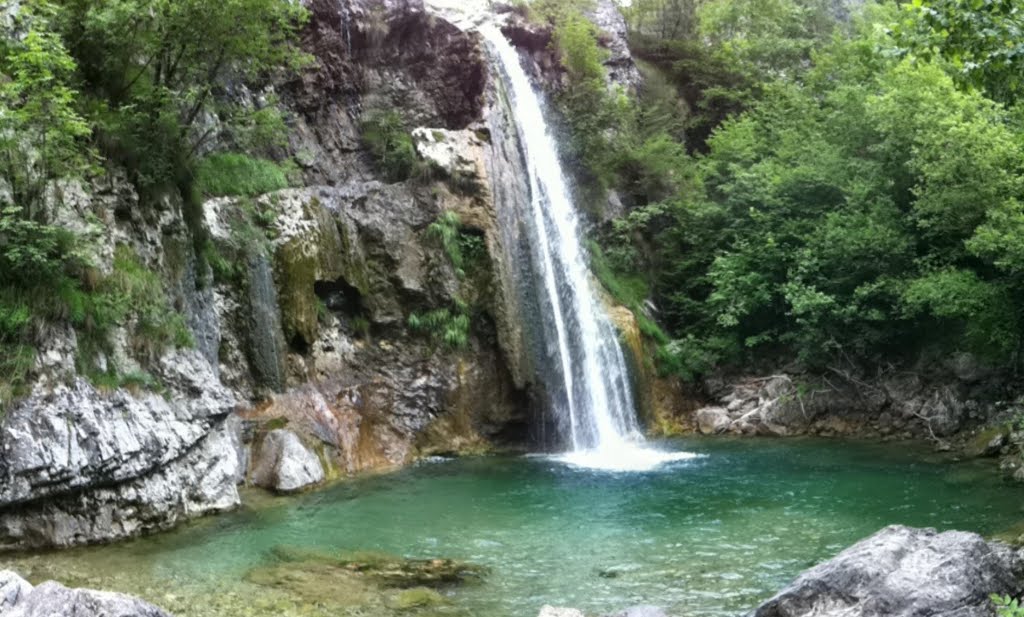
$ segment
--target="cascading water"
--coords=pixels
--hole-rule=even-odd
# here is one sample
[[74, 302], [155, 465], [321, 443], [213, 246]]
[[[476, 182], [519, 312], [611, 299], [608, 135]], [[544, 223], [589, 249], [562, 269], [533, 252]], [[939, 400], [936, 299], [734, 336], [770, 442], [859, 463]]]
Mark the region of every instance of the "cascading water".
[[683, 453], [668, 453], [644, 448], [637, 421], [627, 366], [615, 329], [598, 302], [581, 242], [578, 218], [557, 151], [557, 145], [544, 118], [541, 102], [520, 62], [519, 55], [496, 27], [484, 25], [480, 31], [490, 44], [506, 84], [510, 108], [516, 124], [531, 193], [529, 221], [524, 221], [528, 233], [544, 334], [551, 369], [558, 372], [560, 379], [550, 379], [552, 401], [560, 432], [573, 451], [563, 457], [572, 464], [613, 469], [647, 469], [665, 461], [688, 457]]

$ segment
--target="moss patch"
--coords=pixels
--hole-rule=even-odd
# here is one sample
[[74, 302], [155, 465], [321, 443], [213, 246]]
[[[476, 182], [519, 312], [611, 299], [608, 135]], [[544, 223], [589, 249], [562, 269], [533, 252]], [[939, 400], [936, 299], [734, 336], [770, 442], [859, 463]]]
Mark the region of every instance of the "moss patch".
[[412, 609], [444, 605], [447, 599], [435, 590], [423, 587], [418, 587], [398, 592], [389, 598], [387, 602], [388, 607], [397, 610], [404, 611]]
[[297, 343], [305, 346], [312, 345], [318, 334], [318, 299], [314, 290], [319, 263], [316, 253], [308, 250], [306, 243], [299, 239], [295, 239], [279, 247], [275, 254], [276, 267], [275, 269], [283, 327], [286, 338], [294, 347]]

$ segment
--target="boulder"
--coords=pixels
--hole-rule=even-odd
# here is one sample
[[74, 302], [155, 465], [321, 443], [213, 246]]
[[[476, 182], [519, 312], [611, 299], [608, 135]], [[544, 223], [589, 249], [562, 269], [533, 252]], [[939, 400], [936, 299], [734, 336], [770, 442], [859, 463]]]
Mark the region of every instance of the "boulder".
[[321, 482], [326, 478], [319, 458], [305, 446], [296, 434], [286, 429], [276, 429], [267, 434], [258, 450], [252, 473], [252, 480], [255, 485], [283, 493], [295, 492]]
[[977, 534], [955, 531], [940, 533], [933, 529], [918, 529], [901, 526], [890, 526], [801, 575], [788, 587], [754, 611], [750, 617], [820, 617], [840, 615], [847, 617], [986, 617], [993, 615], [989, 594], [1008, 594], [1016, 596], [1022, 591], [1021, 576], [1024, 572], [1024, 560], [1020, 554], [1006, 545], [988, 542]]
[[32, 592], [33, 586], [17, 574], [8, 570], [0, 571], [0, 615], [4, 615]]
[[703, 434], [714, 434], [726, 432], [730, 427], [732, 420], [727, 409], [720, 407], [706, 407], [696, 411], [696, 420], [699, 431]]
[[120, 594], [82, 589], [70, 589], [55, 582], [47, 582], [37, 587], [18, 601], [12, 609], [0, 612], [5, 617], [172, 617], [166, 611], [133, 597]]

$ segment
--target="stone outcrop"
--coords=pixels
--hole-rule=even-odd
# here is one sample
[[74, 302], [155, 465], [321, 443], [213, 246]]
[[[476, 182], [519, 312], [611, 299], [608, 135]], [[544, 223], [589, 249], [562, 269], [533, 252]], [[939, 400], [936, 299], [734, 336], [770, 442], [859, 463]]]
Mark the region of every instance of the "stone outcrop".
[[800, 575], [792, 584], [751, 613], [751, 617], [822, 617], [840, 615], [848, 617], [987, 617], [993, 614], [989, 594], [1007, 594], [1016, 596], [1022, 591], [1021, 576], [1024, 572], [1024, 562], [1020, 553], [1005, 545], [987, 542], [976, 534], [961, 532], [938, 533], [934, 530], [892, 526], [842, 552], [834, 558]]
[[67, 386], [43, 388], [13, 408], [0, 423], [0, 478], [0, 546], [7, 548], [66, 546], [88, 542], [114, 540], [171, 526], [190, 517], [230, 509], [239, 503], [236, 485], [239, 478], [236, 434], [225, 421], [235, 404], [234, 396], [222, 387], [203, 358], [196, 351], [174, 352], [161, 359], [158, 374], [167, 389], [165, 394], [132, 393], [122, 389], [106, 394], [80, 379]]
[[924, 438], [942, 441], [962, 430], [987, 420], [986, 406], [996, 395], [988, 383], [980, 379], [961, 379], [952, 374], [945, 378], [937, 373], [896, 372], [873, 378], [856, 376], [845, 373], [823, 374], [777, 374], [764, 377], [710, 378], [705, 381], [705, 391], [711, 396], [711, 404], [694, 412], [694, 419], [700, 432], [707, 434], [725, 433], [780, 436], [802, 434]]
[[75, 546], [81, 544], [113, 541], [171, 528], [194, 517], [226, 511], [237, 507], [240, 502], [237, 486], [241, 479], [238, 451], [241, 446], [236, 422], [221, 424], [185, 456], [136, 479], [109, 486], [98, 485], [88, 490], [38, 500], [0, 511], [0, 548], [17, 549]]
[[325, 477], [323, 468], [318, 457], [305, 446], [296, 434], [288, 430], [276, 429], [267, 434], [259, 445], [251, 474], [253, 484], [282, 493], [296, 492], [322, 482]]
[[304, 3], [311, 10], [311, 19], [303, 35], [303, 47], [316, 58], [316, 65], [284, 90], [285, 102], [296, 112], [290, 138], [310, 184], [330, 184], [373, 179], [375, 175], [362, 150], [360, 124], [367, 110], [400, 110], [410, 127], [425, 126], [460, 130], [480, 118], [488, 70], [483, 51], [475, 35], [463, 32], [447, 21], [428, 13], [421, 0], [376, 2], [369, 0], [308, 0]]
[[105, 395], [83, 379], [51, 389], [41, 388], [8, 412], [0, 429], [0, 506], [16, 505], [40, 498], [60, 495], [96, 486], [110, 486], [141, 477], [185, 455], [234, 409], [235, 398], [219, 384], [209, 365], [193, 352], [180, 352], [163, 357], [159, 374], [169, 393], [168, 398], [154, 393], [135, 395], [123, 389]]
[[3, 570], [0, 574], [0, 616], [9, 617], [172, 617], [169, 613], [157, 607], [132, 597], [121, 594], [83, 589], [70, 589], [55, 582], [47, 582], [33, 588], [30, 584], [13, 572]]
[[642, 83], [642, 77], [634, 61], [628, 45], [628, 29], [626, 21], [618, 4], [613, 0], [597, 0], [585, 15], [596, 25], [600, 33], [599, 43], [609, 53], [603, 60], [609, 83], [630, 92], [636, 92]]

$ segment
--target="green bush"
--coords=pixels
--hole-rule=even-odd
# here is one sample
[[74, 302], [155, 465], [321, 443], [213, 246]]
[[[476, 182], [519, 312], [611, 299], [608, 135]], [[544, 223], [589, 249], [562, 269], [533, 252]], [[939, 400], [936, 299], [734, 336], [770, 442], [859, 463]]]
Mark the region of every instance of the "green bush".
[[230, 196], [247, 196], [252, 197], [283, 189], [289, 186], [287, 171], [281, 166], [271, 161], [253, 158], [243, 154], [226, 153], [212, 155], [199, 161], [196, 168], [195, 179], [196, 188], [204, 195], [209, 197]]
[[395, 110], [371, 112], [362, 125], [362, 140], [381, 171], [390, 182], [399, 182], [407, 180], [414, 176], [422, 167], [418, 158], [413, 140], [401, 116]]

